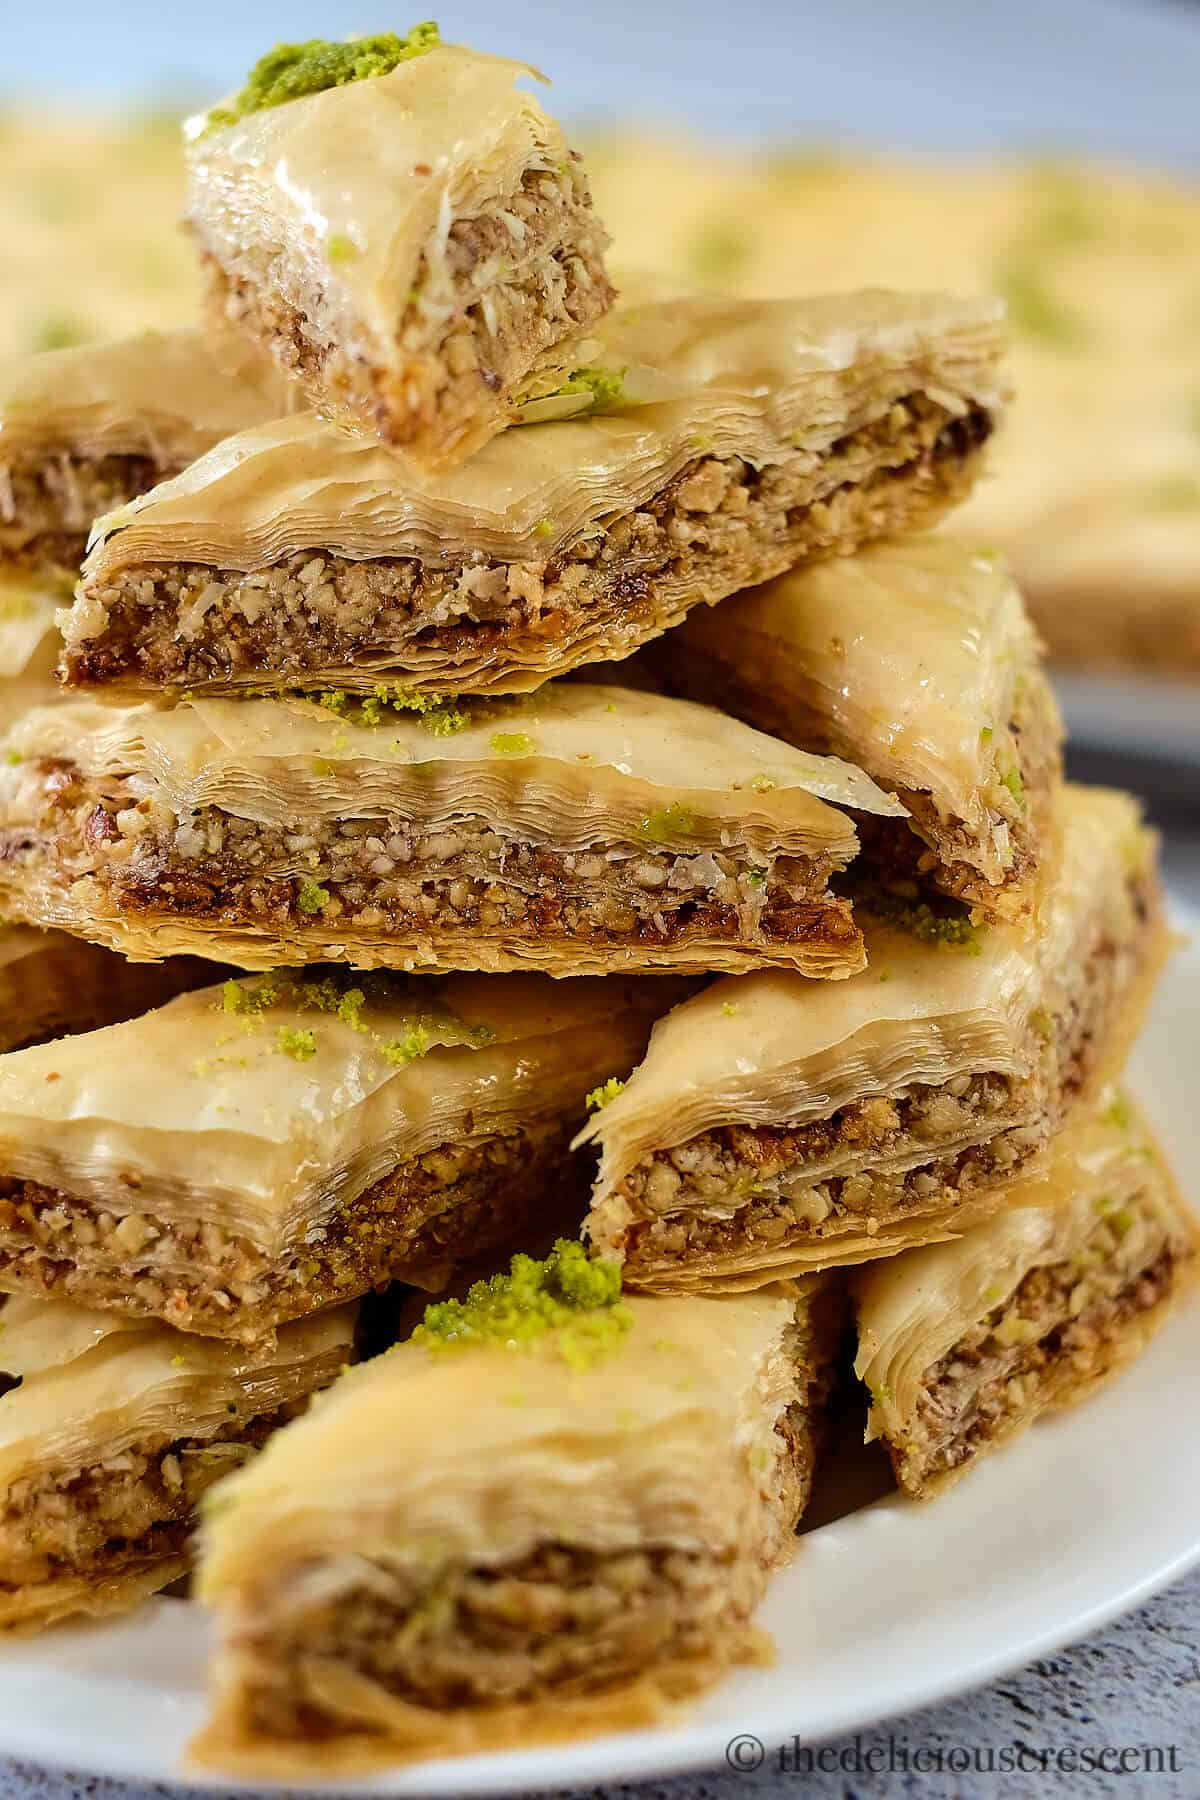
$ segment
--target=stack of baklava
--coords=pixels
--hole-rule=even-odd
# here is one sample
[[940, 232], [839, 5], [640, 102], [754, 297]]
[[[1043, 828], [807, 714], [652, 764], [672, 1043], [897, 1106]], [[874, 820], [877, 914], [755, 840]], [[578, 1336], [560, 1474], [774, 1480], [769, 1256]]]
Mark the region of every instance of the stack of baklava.
[[45, 355], [2, 375], [3, 550], [23, 582], [50, 584], [83, 559], [62, 627], [59, 697], [14, 708], [0, 771], [0, 897], [58, 986], [0, 1059], [0, 1288], [6, 1292], [0, 1454], [7, 1457], [0, 1606], [15, 1621], [122, 1607], [183, 1571], [202, 1494], [200, 1593], [219, 1617], [215, 1712], [200, 1752], [219, 1767], [310, 1772], [648, 1721], [756, 1648], [752, 1612], [804, 1509], [847, 1330], [902, 1489], [923, 1496], [1041, 1410], [1087, 1389], [1145, 1339], [1193, 1251], [1193, 1231], [1146, 1131], [1115, 1084], [1167, 945], [1151, 836], [1128, 796], [1062, 786], [1059, 721], [1020, 596], [996, 557], [929, 532], [973, 483], [1004, 392], [1001, 308], [922, 294], [615, 307], [581, 164], [509, 62], [448, 45], [423, 25], [408, 34], [277, 48], [231, 100], [188, 126], [189, 222], [212, 296], [207, 330]]

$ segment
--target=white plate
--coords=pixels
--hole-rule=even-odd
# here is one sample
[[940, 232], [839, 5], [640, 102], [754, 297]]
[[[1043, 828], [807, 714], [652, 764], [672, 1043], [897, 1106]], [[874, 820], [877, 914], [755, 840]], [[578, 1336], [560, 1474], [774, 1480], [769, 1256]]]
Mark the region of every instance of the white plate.
[[[1200, 1432], [1200, 1304], [1179, 1312], [1141, 1360], [1111, 1388], [1075, 1411], [1040, 1424], [928, 1509], [887, 1497], [807, 1534], [792, 1565], [776, 1579], [761, 1617], [779, 1647], [775, 1667], [742, 1671], [726, 1681], [677, 1728], [592, 1739], [573, 1746], [429, 1764], [361, 1784], [367, 1791], [466, 1795], [657, 1776], [724, 1763], [730, 1739], [752, 1736], [769, 1748], [797, 1735], [810, 1740], [861, 1727], [984, 1681], [1092, 1631], [1200, 1561]], [[204, 1630], [196, 1608], [163, 1598], [123, 1623], [70, 1630], [0, 1647], [0, 1752], [77, 1770], [147, 1781], [183, 1782], [182, 1748], [203, 1714]], [[1135, 1085], [1186, 1183], [1200, 1189], [1200, 1114], [1193, 1075], [1200, 1059], [1200, 950], [1193, 943], [1177, 957], [1135, 1061]]]

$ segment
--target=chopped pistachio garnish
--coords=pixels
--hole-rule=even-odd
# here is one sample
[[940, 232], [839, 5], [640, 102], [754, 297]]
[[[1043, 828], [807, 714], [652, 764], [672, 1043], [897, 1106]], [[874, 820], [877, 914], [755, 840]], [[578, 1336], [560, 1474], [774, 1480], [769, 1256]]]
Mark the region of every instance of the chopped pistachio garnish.
[[992, 742], [994, 735], [993, 727], [985, 726], [980, 729], [979, 740], [981, 745], [986, 745]]
[[433, 1020], [424, 1018], [417, 1020], [402, 1036], [383, 1043], [381, 1052], [386, 1061], [397, 1066], [404, 1066], [423, 1057], [430, 1048]]
[[316, 1055], [316, 1044], [315, 1033], [311, 1030], [280, 1026], [277, 1035], [277, 1047], [281, 1052], [298, 1061], [307, 1061]]
[[893, 1397], [889, 1384], [884, 1380], [874, 1384], [868, 1383], [868, 1390], [874, 1403], [879, 1404], [887, 1402]]
[[547, 539], [553, 536], [556, 528], [553, 519], [546, 516], [537, 521], [534, 527], [534, 535], [541, 539]]
[[626, 371], [584, 367], [570, 372], [565, 382], [544, 398], [590, 393], [593, 399], [592, 410], [597, 412], [615, 405], [621, 396]]
[[[390, 713], [416, 713], [423, 727], [434, 735], [446, 737], [464, 729], [471, 721], [471, 715], [448, 697], [408, 691], [398, 685], [380, 683], [369, 696], [360, 697], [341, 689], [328, 690], [318, 695], [304, 694], [295, 697], [311, 700], [315, 698], [318, 704], [349, 724], [375, 728], [386, 722]], [[343, 737], [334, 740], [334, 748], [346, 748], [348, 740]]]
[[383, 721], [385, 708], [397, 712], [411, 712], [417, 714], [423, 727], [438, 736], [451, 735], [466, 728], [470, 721], [470, 713], [462, 710], [446, 697], [412, 692], [399, 687], [380, 684], [361, 704], [359, 723], [374, 727]]
[[[871, 887], [869, 892], [863, 891], [860, 896], [862, 907], [923, 942], [949, 949], [962, 949], [973, 955], [981, 954], [981, 934], [985, 927], [973, 925], [965, 909], [937, 911], [927, 902], [910, 900], [890, 893], [886, 889]], [[947, 908], [954, 907], [956, 903], [947, 901]]]
[[736, 1003], [729, 1001], [722, 1002], [722, 1012], [724, 1016], [731, 1017], [736, 1015], [739, 1009]]
[[694, 836], [697, 829], [697, 818], [692, 810], [678, 802], [673, 802], [664, 808], [654, 809], [640, 821], [639, 832], [641, 836], [655, 842], [670, 842], [676, 838]]
[[1022, 778], [1018, 769], [1014, 766], [1000, 776], [1001, 783], [1008, 791], [1021, 809], [1025, 811], [1026, 803]]
[[353, 259], [358, 253], [358, 248], [351, 238], [343, 234], [334, 234], [327, 239], [327, 255], [331, 263], [344, 262]]
[[37, 351], [51, 351], [75, 346], [84, 343], [92, 333], [77, 320], [65, 314], [50, 314], [39, 321], [33, 333], [31, 348]]
[[489, 748], [497, 755], [524, 756], [531, 754], [536, 749], [535, 741], [526, 732], [496, 732], [489, 737]]
[[1125, 1236], [1133, 1227], [1136, 1221], [1136, 1215], [1134, 1209], [1129, 1206], [1122, 1206], [1111, 1214], [1108, 1221], [1121, 1237]]
[[581, 1242], [560, 1238], [547, 1258], [535, 1259], [522, 1253], [513, 1257], [509, 1272], [472, 1284], [465, 1299], [432, 1302], [410, 1340], [433, 1350], [488, 1344], [515, 1350], [552, 1335], [561, 1354], [573, 1367], [584, 1368], [606, 1349], [612, 1348], [632, 1323], [632, 1315], [621, 1303], [621, 1271], [614, 1262], [589, 1259]]
[[1130, 1104], [1123, 1094], [1118, 1093], [1106, 1107], [1103, 1114], [1104, 1121], [1123, 1131], [1131, 1131], [1133, 1124], [1133, 1113]]
[[760, 889], [765, 886], [767, 879], [767, 875], [765, 871], [757, 870], [752, 870], [747, 873], [745, 878], [752, 887]]
[[275, 46], [253, 65], [246, 82], [229, 106], [211, 109], [207, 117], [206, 131], [231, 125], [247, 115], [333, 88], [391, 73], [399, 64], [436, 48], [441, 41], [437, 24], [429, 20], [413, 27], [403, 38], [390, 31], [340, 42], [322, 39]]
[[625, 1081], [614, 1076], [609, 1078], [602, 1084], [587, 1094], [585, 1104], [588, 1112], [601, 1110], [613, 1101], [626, 1085]]
[[9, 749], [6, 754], [6, 761], [9, 766], [16, 766], [22, 763], [23, 759], [21, 753], [15, 749]]
[[1049, 1010], [1044, 1006], [1038, 1006], [1029, 1014], [1029, 1026], [1045, 1041], [1049, 1042], [1053, 1035], [1053, 1019]]
[[263, 980], [253, 987], [244, 985], [232, 977], [224, 983], [222, 989], [222, 1010], [227, 1013], [255, 1018], [273, 1005], [279, 997], [279, 990], [271, 980]]
[[779, 782], [772, 776], [761, 772], [751, 780], [750, 785], [753, 790], [759, 792], [768, 792], [777, 788]]
[[301, 882], [297, 898], [297, 904], [301, 911], [310, 915], [318, 914], [327, 906], [331, 898], [330, 891], [316, 882], [306, 878]]
[[300, 1010], [314, 1009], [336, 1016], [357, 1032], [365, 1032], [369, 1029], [362, 1016], [367, 996], [362, 986], [343, 987], [338, 976], [329, 975], [318, 978], [302, 976], [289, 996]]

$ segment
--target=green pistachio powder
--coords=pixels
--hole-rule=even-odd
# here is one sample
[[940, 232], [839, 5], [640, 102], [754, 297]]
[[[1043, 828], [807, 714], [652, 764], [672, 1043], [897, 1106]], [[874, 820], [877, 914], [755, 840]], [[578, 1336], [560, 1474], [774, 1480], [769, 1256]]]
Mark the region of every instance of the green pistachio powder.
[[590, 1258], [580, 1241], [559, 1239], [546, 1259], [536, 1259], [520, 1253], [513, 1257], [509, 1272], [473, 1283], [464, 1300], [453, 1299], [431, 1303], [410, 1341], [438, 1350], [475, 1345], [498, 1344], [517, 1349], [554, 1334], [555, 1347], [573, 1367], [584, 1368], [617, 1342], [632, 1323], [632, 1315], [621, 1303], [621, 1271], [617, 1263]]
[[208, 115], [207, 130], [224, 128], [253, 113], [357, 81], [390, 73], [398, 66], [437, 47], [441, 42], [438, 24], [428, 20], [413, 27], [403, 38], [390, 31], [341, 42], [317, 39], [294, 44], [280, 44], [260, 58], [252, 68], [242, 89], [227, 106], [215, 108]]

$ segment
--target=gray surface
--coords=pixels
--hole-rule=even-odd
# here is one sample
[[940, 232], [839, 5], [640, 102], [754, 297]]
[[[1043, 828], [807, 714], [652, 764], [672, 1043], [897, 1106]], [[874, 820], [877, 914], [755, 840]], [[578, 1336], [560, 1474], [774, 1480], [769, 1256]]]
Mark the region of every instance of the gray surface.
[[[860, 1754], [891, 1739], [899, 1750], [948, 1753], [953, 1747], [996, 1754], [1019, 1744], [1036, 1753], [1147, 1745], [1174, 1747], [1177, 1772], [1148, 1775], [931, 1774], [916, 1776], [842, 1773], [733, 1775], [722, 1771], [670, 1781], [574, 1791], [572, 1800], [729, 1800], [774, 1800], [803, 1795], [805, 1800], [898, 1800], [918, 1793], [922, 1800], [1028, 1800], [1034, 1795], [1070, 1795], [1072, 1800], [1144, 1794], [1158, 1800], [1195, 1800], [1200, 1788], [1200, 1575], [1199, 1571], [1157, 1599], [1081, 1645], [974, 1694], [894, 1721], [881, 1731], [858, 1734]], [[0, 1762], [0, 1800], [143, 1800], [169, 1791], [46, 1772], [25, 1764]], [[826, 1753], [856, 1754], [856, 1739], [835, 1739]], [[552, 1798], [566, 1800], [567, 1789]]]
[[[606, 0], [601, 8], [538, 0], [449, 0], [433, 10], [446, 37], [530, 60], [554, 78], [554, 108], [567, 118], [605, 116], [642, 121], [678, 120], [698, 130], [749, 139], [841, 138], [945, 150], [1034, 142], [1082, 145], [1195, 167], [1199, 155], [1194, 102], [1200, 83], [1200, 10], [1159, 0], [1009, 0], [1003, 5], [963, 5], [961, 0], [908, 0], [900, 7], [875, 0], [840, 0], [836, 6], [800, 6], [796, 0], [690, 0], [686, 9], [638, 0]], [[119, 8], [89, 0], [42, 0], [37, 7], [6, 5], [0, 44], [0, 89], [148, 98], [171, 91], [207, 99], [238, 84], [249, 64], [275, 40], [402, 27], [423, 9], [352, 0], [213, 0], [199, 8], [153, 0], [123, 0]]]

